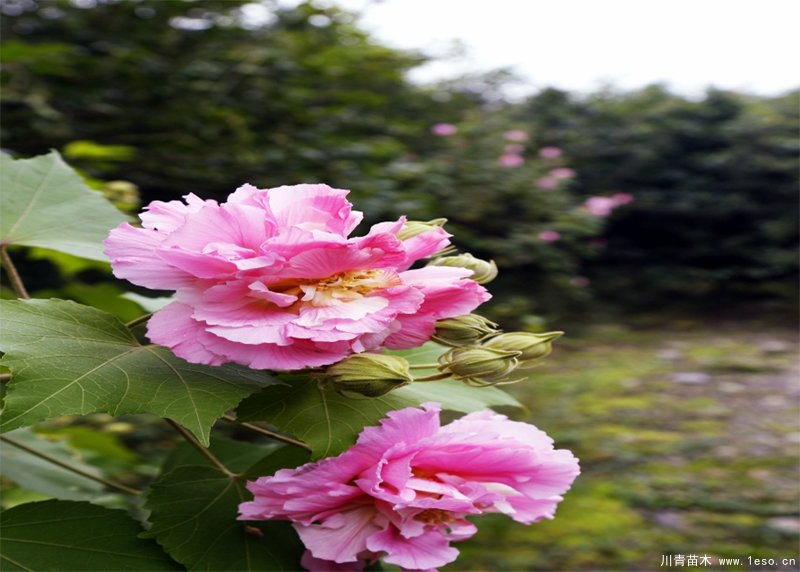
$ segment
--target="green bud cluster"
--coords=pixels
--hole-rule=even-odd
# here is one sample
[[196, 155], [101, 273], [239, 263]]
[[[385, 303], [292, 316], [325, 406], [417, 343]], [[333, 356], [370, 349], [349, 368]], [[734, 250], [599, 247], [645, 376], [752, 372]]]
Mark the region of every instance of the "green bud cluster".
[[469, 314], [463, 316], [441, 320], [437, 322], [433, 340], [446, 346], [457, 347], [475, 344], [488, 337], [500, 333], [497, 324], [477, 314]]
[[450, 374], [455, 378], [471, 385], [480, 386], [494, 385], [501, 382], [508, 382], [508, 375], [518, 367], [520, 351], [509, 351], [477, 345], [452, 348], [439, 358], [440, 369]]
[[398, 388], [413, 382], [408, 361], [399, 356], [370, 353], [362, 353], [351, 355], [337, 363], [330, 366], [317, 376], [324, 384], [338, 391], [347, 391], [357, 393], [369, 397], [378, 397]]
[[[552, 342], [563, 334], [563, 332], [551, 332], [539, 334], [521, 332], [499, 333], [495, 330], [496, 335], [484, 336], [471, 344], [458, 346], [450, 342], [454, 347], [439, 358], [439, 370], [471, 385], [482, 386], [513, 383], [521, 379], [510, 379], [512, 372], [530, 369], [538, 365], [552, 350]], [[458, 338], [463, 331], [456, 329], [453, 338]], [[461, 318], [467, 323], [470, 316], [465, 316]], [[465, 332], [463, 338], [469, 337]]]
[[487, 340], [482, 344], [486, 347], [520, 352], [518, 369], [523, 370], [530, 369], [536, 366], [552, 352], [552, 341], [563, 335], [563, 332], [551, 332], [538, 334], [522, 332], [509, 332], [500, 334]]
[[479, 259], [468, 253], [464, 253], [453, 256], [445, 256], [433, 259], [428, 265], [433, 266], [462, 267], [471, 270], [473, 273], [469, 278], [480, 284], [485, 284], [495, 279], [498, 274], [498, 270], [494, 260], [487, 261]]

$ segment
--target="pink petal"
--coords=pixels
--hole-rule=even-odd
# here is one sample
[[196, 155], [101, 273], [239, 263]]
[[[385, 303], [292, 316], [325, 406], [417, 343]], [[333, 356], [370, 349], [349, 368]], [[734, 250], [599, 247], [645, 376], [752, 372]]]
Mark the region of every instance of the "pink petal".
[[332, 561], [315, 558], [311, 552], [306, 550], [301, 558], [300, 562], [303, 567], [310, 572], [361, 572], [364, 568], [366, 564], [366, 560], [360, 559], [356, 562], [338, 563]]
[[425, 403], [423, 409], [411, 408], [387, 412], [387, 418], [381, 420], [379, 427], [367, 427], [362, 431], [355, 448], [359, 455], [372, 456], [377, 459], [383, 457], [383, 452], [398, 443], [412, 444], [424, 438], [435, 434], [439, 428], [439, 413], [442, 407], [438, 404]]
[[169, 249], [161, 248], [157, 253], [160, 258], [172, 267], [181, 270], [198, 278], [205, 279], [224, 279], [237, 272], [238, 268], [234, 263], [227, 260], [221, 256], [185, 250], [179, 247]]
[[332, 188], [323, 184], [302, 184], [291, 186], [285, 186], [269, 189], [269, 202], [276, 219], [281, 227], [298, 226], [307, 230], [318, 229], [346, 236], [357, 226], [363, 217], [362, 213], [351, 210], [351, 205], [345, 198], [350, 191]]
[[104, 252], [111, 260], [113, 272], [116, 277], [129, 280], [135, 284], [155, 289], [176, 289], [196, 282], [192, 275], [171, 265], [156, 254], [157, 250], [165, 237], [159, 230], [134, 228], [129, 223], [124, 223], [111, 231], [108, 238], [104, 241], [105, 247]]
[[315, 558], [332, 561], [338, 563], [357, 562], [360, 554], [367, 549], [367, 541], [369, 537], [379, 532], [381, 528], [373, 522], [376, 512], [375, 508], [371, 506], [362, 506], [331, 516], [319, 524], [303, 525], [295, 523], [294, 527], [303, 542]]
[[158, 201], [154, 201], [145, 207], [145, 211], [139, 215], [143, 228], [152, 229], [156, 229], [161, 233], [169, 234], [184, 223], [187, 216], [199, 211], [206, 205], [217, 205], [215, 201], [205, 201], [191, 193], [184, 197], [186, 204], [179, 201], [170, 201], [166, 202]]
[[415, 261], [428, 257], [449, 245], [451, 234], [447, 232], [441, 227], [436, 227], [434, 230], [414, 236], [403, 241], [403, 246], [406, 252], [406, 260], [402, 268], [404, 270], [408, 269]]
[[458, 550], [449, 546], [449, 540], [437, 530], [429, 530], [424, 534], [410, 538], [404, 538], [395, 527], [391, 526], [383, 531], [372, 535], [367, 540], [367, 546], [369, 550], [376, 552], [384, 551], [388, 554], [383, 558], [385, 562], [401, 566], [405, 569], [419, 570], [424, 569], [437, 568], [455, 560], [459, 554]]
[[487, 410], [468, 414], [442, 427], [440, 434], [454, 436], [466, 442], [485, 442], [497, 439], [520, 443], [543, 450], [553, 450], [553, 439], [532, 424], [513, 421], [506, 416]]
[[204, 324], [191, 318], [192, 307], [177, 302], [173, 302], [153, 314], [147, 325], [147, 336], [154, 343], [170, 348], [175, 354], [192, 363], [200, 363], [210, 365], [220, 365], [226, 361], [224, 356], [205, 347], [200, 341], [204, 334]]

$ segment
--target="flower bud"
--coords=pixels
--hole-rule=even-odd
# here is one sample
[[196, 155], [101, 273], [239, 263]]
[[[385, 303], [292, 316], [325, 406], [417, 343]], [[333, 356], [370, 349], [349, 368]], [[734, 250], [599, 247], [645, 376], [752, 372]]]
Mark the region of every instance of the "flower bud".
[[447, 256], [433, 259], [428, 265], [438, 266], [459, 267], [466, 268], [473, 271], [471, 279], [480, 284], [485, 284], [492, 281], [497, 276], [498, 272], [496, 265], [493, 260], [487, 261], [479, 259], [468, 253], [464, 253], [454, 256]]
[[432, 231], [439, 227], [443, 227], [447, 220], [446, 218], [438, 218], [426, 222], [418, 221], [407, 221], [401, 230], [397, 232], [396, 237], [402, 241], [416, 236], [423, 233]]
[[408, 361], [399, 356], [369, 353], [351, 355], [337, 363], [330, 366], [320, 375], [322, 381], [338, 391], [344, 390], [354, 392], [369, 397], [376, 397], [413, 382]]
[[492, 385], [502, 381], [508, 381], [507, 377], [519, 364], [518, 357], [522, 353], [518, 351], [511, 351], [481, 346], [465, 346], [451, 349], [439, 358], [440, 370], [450, 373], [457, 379], [464, 381], [473, 385]]
[[550, 332], [541, 334], [521, 332], [510, 332], [501, 334], [483, 342], [483, 347], [520, 352], [519, 359], [519, 369], [522, 370], [534, 367], [552, 351], [552, 341], [563, 335], [563, 332]]
[[433, 340], [445, 345], [455, 347], [470, 345], [478, 342], [488, 336], [499, 333], [498, 325], [479, 315], [475, 314], [470, 314], [462, 316], [441, 320], [436, 323], [436, 328]]

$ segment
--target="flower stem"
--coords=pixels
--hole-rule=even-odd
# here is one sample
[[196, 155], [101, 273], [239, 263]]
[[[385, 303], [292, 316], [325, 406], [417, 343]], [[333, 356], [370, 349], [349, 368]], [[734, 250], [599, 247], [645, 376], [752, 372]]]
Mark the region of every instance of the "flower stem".
[[8, 253], [5, 244], [0, 249], [0, 258], [5, 269], [8, 275], [9, 281], [13, 289], [19, 298], [25, 299], [29, 299], [30, 297], [14, 264]]
[[10, 381], [12, 378], [12, 374], [10, 373], [0, 373], [0, 383], [4, 383]]
[[176, 422], [165, 417], [165, 421], [170, 425], [191, 445], [196, 449], [216, 468], [229, 477], [236, 477], [237, 475], [231, 471], [205, 447], [188, 431]]
[[242, 422], [237, 421], [233, 416], [227, 414], [223, 416], [224, 420], [237, 424], [242, 427], [252, 431], [282, 442], [310, 451], [312, 450], [306, 443], [281, 434], [250, 423]]
[[138, 317], [131, 321], [126, 323], [125, 326], [130, 329], [131, 329], [147, 321], [152, 315], [152, 313], [148, 313]]
[[440, 366], [439, 365], [438, 363], [430, 363], [426, 364], [410, 364], [410, 369], [436, 369]]
[[140, 495], [141, 491], [123, 485], [92, 474], [62, 461], [51, 456], [31, 448], [6, 436], [0, 436], [0, 440], [20, 449], [28, 453], [76, 474], [100, 483], [109, 488], [131, 495]]

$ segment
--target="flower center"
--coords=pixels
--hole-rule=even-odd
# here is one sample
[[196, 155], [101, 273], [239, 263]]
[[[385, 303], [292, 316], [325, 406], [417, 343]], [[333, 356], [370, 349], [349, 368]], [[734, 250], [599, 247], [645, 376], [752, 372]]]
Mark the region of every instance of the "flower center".
[[428, 525], [438, 525], [445, 524], [454, 520], [450, 512], [440, 509], [427, 509], [414, 516], [414, 519], [422, 522]]
[[399, 285], [403, 282], [395, 271], [384, 269], [369, 269], [343, 272], [318, 280], [303, 280], [282, 288], [272, 285], [269, 289], [286, 294], [295, 295], [299, 298], [298, 302], [309, 304], [316, 307], [330, 306], [359, 299], [375, 291]]

